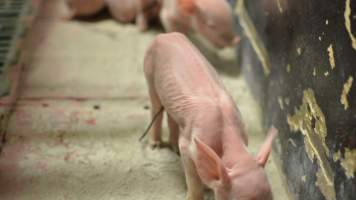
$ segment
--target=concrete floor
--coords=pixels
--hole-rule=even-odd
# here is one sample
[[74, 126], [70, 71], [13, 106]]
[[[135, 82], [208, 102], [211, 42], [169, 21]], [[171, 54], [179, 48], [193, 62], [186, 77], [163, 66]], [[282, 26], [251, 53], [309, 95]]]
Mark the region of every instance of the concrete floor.
[[[60, 8], [50, 5], [35, 24], [30, 34], [26, 51], [28, 62], [24, 71], [20, 98], [11, 118], [7, 134], [7, 141], [0, 158], [0, 199], [33, 200], [88, 199], [153, 200], [185, 200], [185, 186], [184, 175], [177, 155], [167, 149], [151, 150], [145, 142], [139, 144], [138, 139], [149, 123], [149, 110], [145, 109], [149, 103], [145, 81], [143, 77], [142, 63], [145, 49], [158, 31], [149, 31], [141, 34], [134, 25], [121, 25], [109, 19], [96, 22], [68, 21], [57, 20], [54, 16]], [[234, 59], [234, 53], [231, 49], [214, 53], [209, 57], [218, 68], [223, 80], [235, 99], [245, 120], [250, 140], [249, 151], [256, 153], [263, 139], [259, 106], [253, 99], [243, 78], [238, 75], [238, 68]], [[276, 200], [288, 199], [272, 158], [266, 167]]]

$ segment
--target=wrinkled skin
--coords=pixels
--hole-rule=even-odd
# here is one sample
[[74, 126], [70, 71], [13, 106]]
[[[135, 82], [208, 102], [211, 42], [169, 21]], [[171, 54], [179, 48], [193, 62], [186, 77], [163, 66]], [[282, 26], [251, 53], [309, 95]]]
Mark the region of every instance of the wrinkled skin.
[[158, 15], [160, 6], [157, 0], [105, 0], [110, 12], [114, 18], [120, 22], [128, 23], [129, 22], [135, 21], [141, 31], [146, 30], [148, 26], [148, 22], [152, 19], [159, 16]]
[[[228, 93], [220, 80], [215, 70], [203, 56], [183, 34], [179, 33], [158, 34], [147, 51], [144, 62], [144, 70], [152, 106], [151, 114], [153, 118], [163, 105], [167, 114], [170, 133], [169, 142], [173, 149], [179, 149], [185, 173], [187, 186], [187, 200], [203, 200], [203, 189], [205, 185], [214, 191], [216, 200], [272, 200], [272, 195], [269, 183], [263, 169], [270, 153], [273, 139], [277, 133], [276, 128], [271, 128], [265, 141], [256, 157], [249, 154], [247, 150], [247, 138], [240, 114], [232, 98]], [[152, 147], [162, 146], [161, 131], [163, 113], [161, 112], [153, 123], [149, 140]]]
[[79, 16], [89, 16], [95, 14], [104, 8], [105, 4], [104, 0], [66, 0], [67, 5], [70, 11], [70, 16], [69, 14], [68, 18], [71, 18]]
[[190, 30], [198, 32], [218, 48], [222, 48], [236, 44], [239, 42], [239, 37], [234, 33], [233, 24], [233, 17], [231, 9], [226, 0], [162, 0], [162, 8], [160, 12], [160, 19], [166, 31], [171, 32], [178, 31], [176, 32], [186, 33]]

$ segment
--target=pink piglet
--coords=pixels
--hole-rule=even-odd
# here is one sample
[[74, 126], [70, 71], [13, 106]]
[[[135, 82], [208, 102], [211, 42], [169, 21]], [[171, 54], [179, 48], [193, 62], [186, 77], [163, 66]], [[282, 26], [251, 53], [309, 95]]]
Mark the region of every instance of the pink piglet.
[[186, 178], [188, 200], [203, 200], [203, 189], [205, 185], [214, 191], [215, 200], [272, 200], [272, 194], [268, 179], [263, 170], [269, 156], [273, 140], [277, 133], [277, 129], [271, 128], [264, 143], [256, 157], [251, 155], [247, 150], [247, 138], [240, 113], [231, 97], [220, 80], [216, 71], [197, 49], [182, 33], [167, 33], [156, 36], [146, 53], [144, 61], [144, 71], [148, 86], [149, 94], [152, 106], [152, 117], [157, 113], [160, 113], [153, 123], [149, 139], [150, 143], [153, 147], [158, 146], [162, 143], [161, 136], [161, 129], [163, 112], [159, 112], [163, 106], [167, 114], [170, 134], [169, 141], [173, 148], [179, 148]]

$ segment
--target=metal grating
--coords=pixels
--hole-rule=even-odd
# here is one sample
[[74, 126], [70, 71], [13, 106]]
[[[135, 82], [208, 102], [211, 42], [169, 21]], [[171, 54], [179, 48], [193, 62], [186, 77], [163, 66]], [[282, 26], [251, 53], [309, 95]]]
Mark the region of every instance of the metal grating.
[[5, 76], [9, 66], [16, 61], [19, 49], [16, 48], [16, 42], [21, 35], [24, 31], [25, 27], [24, 20], [23, 20], [30, 10], [31, 1], [27, 0], [0, 0], [0, 97], [7, 95], [9, 91], [9, 83]]

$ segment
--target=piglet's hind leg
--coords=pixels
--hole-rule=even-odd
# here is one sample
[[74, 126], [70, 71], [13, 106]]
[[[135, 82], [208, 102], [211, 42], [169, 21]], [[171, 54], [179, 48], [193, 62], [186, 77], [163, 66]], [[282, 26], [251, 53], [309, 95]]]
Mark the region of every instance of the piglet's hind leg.
[[[149, 142], [152, 148], [154, 148], [162, 146], [161, 132], [162, 126], [163, 112], [160, 112], [162, 105], [158, 96], [155, 89], [152, 84], [149, 83], [149, 94], [151, 102], [152, 107], [151, 112], [151, 119], [154, 120], [152, 127], [149, 133]], [[156, 119], [155, 117], [156, 115]]]
[[178, 144], [179, 132], [179, 127], [178, 125], [171, 116], [167, 113], [167, 118], [170, 135], [169, 133], [169, 142], [172, 149], [172, 150], [178, 154], [179, 154]]

